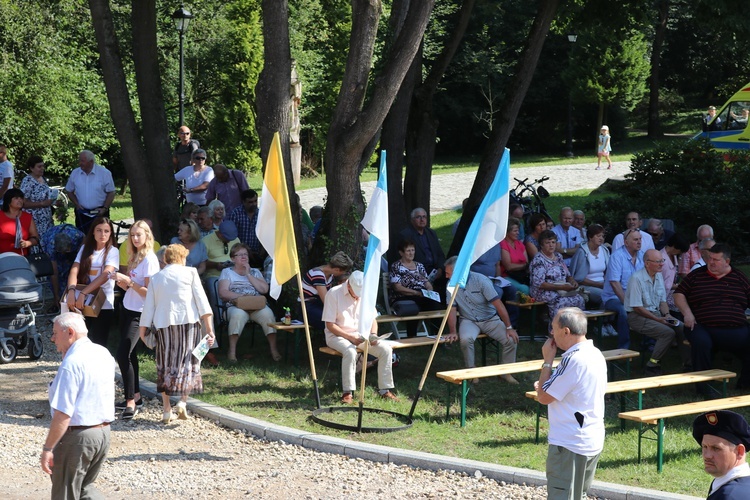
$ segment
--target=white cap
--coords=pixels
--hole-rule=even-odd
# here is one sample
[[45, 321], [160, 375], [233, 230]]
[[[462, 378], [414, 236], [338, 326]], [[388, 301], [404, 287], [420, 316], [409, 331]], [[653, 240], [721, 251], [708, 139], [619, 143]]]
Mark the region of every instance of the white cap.
[[360, 298], [363, 286], [364, 275], [362, 271], [356, 270], [351, 273], [351, 274], [348, 280], [348, 283], [351, 288], [353, 293]]

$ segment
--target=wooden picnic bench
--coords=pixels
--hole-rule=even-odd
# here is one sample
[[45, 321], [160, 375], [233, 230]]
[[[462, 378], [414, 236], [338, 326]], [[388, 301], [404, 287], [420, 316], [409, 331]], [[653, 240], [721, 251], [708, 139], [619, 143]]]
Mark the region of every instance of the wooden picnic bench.
[[[517, 307], [522, 310], [530, 312], [530, 336], [519, 336], [519, 340], [529, 340], [533, 341], [536, 340], [536, 322], [537, 312], [536, 307], [541, 306], [545, 306], [548, 304], [543, 301], [527, 302], [521, 303], [521, 302], [509, 300], [510, 301], [506, 301], [506, 305], [511, 305]], [[542, 338], [547, 339], [546, 332]]]
[[[641, 410], [643, 406], [643, 395], [646, 390], [694, 383], [715, 381], [719, 380], [723, 381], [721, 396], [725, 397], [727, 393], [727, 385], [730, 378], [735, 378], [737, 373], [716, 369], [702, 371], [623, 380], [608, 382], [605, 394], [620, 394], [620, 412], [625, 412], [625, 396], [627, 392], [637, 392], [637, 409]], [[546, 405], [538, 404], [537, 409], [535, 443], [539, 444], [539, 433], [542, 408]], [[537, 391], [527, 391], [525, 396], [538, 402]], [[621, 428], [624, 428], [624, 422], [621, 418]]]
[[[500, 376], [528, 372], [539, 371], [544, 362], [543, 358], [535, 360], [471, 368], [448, 371], [438, 372], [437, 377], [449, 382], [446, 418], [450, 417], [451, 389], [451, 384], [461, 384], [461, 426], [464, 427], [466, 422], [466, 400], [469, 390], [469, 381], [475, 379]], [[623, 349], [616, 349], [602, 352], [607, 362], [622, 360], [626, 361], [626, 368], [625, 373], [629, 374], [630, 360], [639, 356], [639, 352]], [[562, 357], [556, 357], [552, 365], [555, 366], [561, 361]]]
[[657, 450], [657, 471], [662, 473], [663, 465], [663, 452], [665, 429], [665, 420], [672, 417], [692, 415], [710, 411], [750, 406], [750, 395], [744, 395], [725, 398], [695, 402], [649, 409], [624, 412], [619, 413], [619, 418], [635, 421], [639, 424], [638, 453], [638, 461], [641, 462], [641, 443], [645, 433], [651, 431], [656, 434]]
[[[304, 330], [304, 323], [299, 322], [289, 325], [279, 322], [274, 322], [267, 325], [279, 331], [294, 333], [294, 365], [299, 367], [300, 355], [300, 349], [302, 341], [302, 334]], [[385, 323], [397, 321], [410, 321], [414, 320], [419, 321], [430, 319], [442, 318], [444, 311], [425, 311], [412, 316], [379, 315], [375, 318], [378, 323]], [[285, 346], [285, 357], [286, 359], [287, 350]], [[422, 339], [428, 337], [419, 337]]]

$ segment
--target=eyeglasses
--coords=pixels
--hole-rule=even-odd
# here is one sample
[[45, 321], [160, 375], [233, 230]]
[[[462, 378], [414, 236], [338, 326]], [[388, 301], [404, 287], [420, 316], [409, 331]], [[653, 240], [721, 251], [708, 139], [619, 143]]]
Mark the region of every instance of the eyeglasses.
[[228, 244], [227, 242], [224, 242], [224, 253], [227, 254], [229, 253], [229, 249]]
[[203, 157], [197, 156], [192, 158], [195, 160], [205, 161], [206, 159], [206, 157]]
[[640, 228], [636, 228], [632, 229], [628, 229], [625, 234], [624, 237], [625, 238], [627, 238], [631, 233], [636, 232], [640, 232]]

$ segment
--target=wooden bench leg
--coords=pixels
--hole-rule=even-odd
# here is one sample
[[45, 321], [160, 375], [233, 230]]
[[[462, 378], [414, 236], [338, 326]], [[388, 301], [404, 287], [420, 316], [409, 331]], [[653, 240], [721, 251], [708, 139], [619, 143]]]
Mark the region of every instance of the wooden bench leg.
[[467, 397], [469, 390], [468, 381], [463, 379], [461, 386], [461, 427], [465, 427], [466, 423], [466, 407]]

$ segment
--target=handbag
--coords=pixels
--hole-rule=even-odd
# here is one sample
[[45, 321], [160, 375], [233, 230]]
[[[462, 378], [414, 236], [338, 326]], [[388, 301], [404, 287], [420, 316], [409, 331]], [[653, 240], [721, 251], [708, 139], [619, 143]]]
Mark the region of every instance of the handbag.
[[40, 249], [35, 251], [36, 247], [32, 247], [32, 253], [26, 256], [28, 262], [31, 269], [34, 273], [36, 277], [52, 276], [54, 274], [52, 262], [49, 256]]
[[263, 309], [266, 305], [266, 297], [261, 295], [257, 296], [245, 295], [246, 296], [241, 296], [236, 299], [235, 300], [236, 307], [246, 311], [253, 311]]
[[150, 349], [155, 349], [157, 342], [156, 335], [153, 328], [148, 328], [142, 340], [145, 345]]

